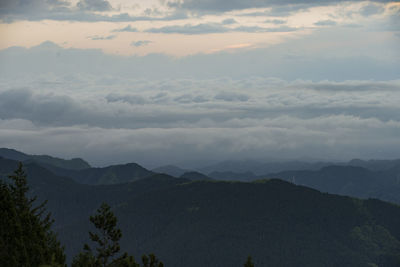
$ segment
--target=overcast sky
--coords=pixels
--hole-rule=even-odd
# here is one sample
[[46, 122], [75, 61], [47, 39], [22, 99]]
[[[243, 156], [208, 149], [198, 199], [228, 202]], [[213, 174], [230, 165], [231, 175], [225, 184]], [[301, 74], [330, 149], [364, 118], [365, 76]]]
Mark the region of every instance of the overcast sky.
[[347, 160], [353, 158], [400, 158], [400, 19], [400, 1], [385, 1], [225, 0], [145, 0], [2, 0], [0, 6], [0, 147], [14, 148], [28, 153], [52, 155], [62, 157], [83, 157], [94, 165], [128, 162], [136, 162], [151, 167], [167, 164], [180, 164], [233, 159], [282, 160]]

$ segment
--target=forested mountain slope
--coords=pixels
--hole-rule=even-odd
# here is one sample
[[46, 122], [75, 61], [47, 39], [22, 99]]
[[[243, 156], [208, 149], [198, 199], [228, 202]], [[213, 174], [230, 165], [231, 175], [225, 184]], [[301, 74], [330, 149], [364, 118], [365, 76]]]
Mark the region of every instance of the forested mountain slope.
[[395, 166], [389, 169], [380, 171], [373, 171], [361, 167], [347, 166], [329, 166], [316, 171], [289, 171], [266, 175], [265, 177], [283, 179], [292, 182], [296, 184], [314, 188], [323, 192], [327, 192], [337, 194], [365, 198], [376, 198], [400, 204], [400, 166]]
[[[256, 266], [368, 266], [374, 264], [381, 266], [400, 266], [400, 206], [376, 200], [360, 200], [352, 198], [322, 193], [312, 189], [278, 180], [265, 180], [251, 183], [233, 182], [198, 181], [194, 182], [165, 175], [155, 175], [126, 184], [93, 186], [79, 184], [68, 178], [62, 178], [35, 164], [28, 164], [26, 168], [32, 193], [38, 195], [40, 199], [49, 199], [48, 208], [53, 214], [56, 221], [54, 225], [70, 259], [81, 249], [88, 236], [89, 218], [104, 200], [110, 204], [118, 218], [123, 234], [122, 249], [138, 256], [144, 253], [153, 252], [168, 266], [180, 267], [187, 266], [241, 266], [247, 255], [252, 255]], [[10, 173], [16, 165], [15, 161], [0, 159], [0, 174]]]
[[0, 148], [0, 157], [14, 160], [24, 162], [35, 162], [42, 165], [42, 164], [55, 166], [61, 168], [67, 169], [78, 170], [89, 168], [91, 167], [87, 162], [80, 158], [76, 158], [68, 160], [58, 158], [46, 155], [29, 155], [18, 151], [13, 149], [4, 148]]

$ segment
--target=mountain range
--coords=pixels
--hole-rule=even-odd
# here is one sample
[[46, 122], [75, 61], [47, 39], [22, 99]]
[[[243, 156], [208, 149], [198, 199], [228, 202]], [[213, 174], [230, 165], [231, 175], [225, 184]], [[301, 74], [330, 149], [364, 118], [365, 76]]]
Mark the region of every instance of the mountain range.
[[[295, 184], [302, 185], [324, 192], [362, 198], [375, 198], [400, 204], [400, 160], [353, 160], [342, 163], [311, 163], [291, 162], [278, 164], [275, 168], [285, 170], [279, 172], [257, 175], [250, 171], [241, 173], [233, 171], [216, 171], [206, 174], [194, 170], [184, 169], [171, 165], [149, 170], [135, 163], [115, 165], [99, 168], [92, 167], [82, 159], [65, 160], [45, 155], [40, 156], [30, 155], [12, 149], [0, 149], [0, 157], [23, 161], [27, 163], [34, 162], [58, 176], [70, 178], [79, 184], [97, 185], [122, 184], [135, 181], [152, 176], [158, 173], [180, 178], [188, 179], [193, 181], [198, 180], [250, 181], [273, 178], [288, 181]], [[302, 168], [298, 169], [289, 169], [297, 166]], [[303, 169], [308, 165], [311, 169]], [[265, 165], [271, 166], [272, 162]], [[249, 166], [244, 164], [237, 166]], [[80, 164], [71, 164], [76, 162]], [[245, 163], [250, 161], [242, 161]]]
[[[207, 180], [195, 181], [162, 174], [155, 174], [129, 183], [105, 185], [90, 185], [78, 183], [71, 178], [59, 176], [35, 162], [25, 163], [31, 194], [39, 196], [39, 200], [48, 200], [47, 209], [51, 211], [55, 221], [54, 228], [65, 247], [69, 260], [81, 250], [83, 242], [88, 242], [88, 232], [91, 228], [88, 219], [103, 201], [109, 203], [117, 216], [123, 233], [121, 245], [123, 250], [138, 256], [144, 253], [154, 252], [168, 266], [180, 267], [187, 266], [197, 267], [204, 266], [241, 266], [248, 255], [252, 256], [256, 266], [400, 266], [400, 206], [374, 199], [364, 200], [318, 192], [313, 189], [276, 179], [270, 179], [253, 182], [232, 182]], [[12, 172], [17, 166], [17, 161], [1, 158], [0, 163], [0, 173], [3, 177]]]
[[58, 158], [46, 155], [30, 155], [13, 149], [5, 148], [0, 148], [0, 157], [14, 160], [24, 162], [35, 162], [41, 165], [47, 165], [66, 169], [79, 170], [89, 168], [91, 167], [87, 162], [80, 158], [75, 158], [68, 160]]

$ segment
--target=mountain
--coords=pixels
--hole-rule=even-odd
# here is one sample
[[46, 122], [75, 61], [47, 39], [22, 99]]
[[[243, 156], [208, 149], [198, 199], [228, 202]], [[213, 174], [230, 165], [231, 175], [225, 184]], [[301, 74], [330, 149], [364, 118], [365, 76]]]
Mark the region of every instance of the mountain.
[[297, 184], [313, 188], [323, 192], [325, 192], [363, 198], [375, 198], [400, 204], [400, 165], [383, 171], [372, 171], [362, 167], [346, 166], [329, 166], [316, 171], [301, 170], [297, 171], [288, 171], [266, 175], [265, 177], [282, 179]]
[[56, 174], [60, 176], [70, 177], [74, 180], [79, 183], [96, 185], [103, 184], [114, 184], [125, 183], [129, 182], [150, 176], [156, 174], [150, 171], [139, 165], [135, 163], [127, 163], [129, 164], [116, 165], [100, 168], [91, 168], [80, 170], [71, 170], [59, 168], [49, 165], [45, 165], [44, 167]]
[[[143, 253], [153, 252], [168, 266], [178, 267], [229, 266], [241, 266], [248, 255], [252, 255], [255, 266], [400, 266], [400, 206], [374, 199], [362, 200], [319, 192], [316, 190], [274, 179], [251, 182], [191, 181], [187, 179], [179, 179], [166, 175], [158, 174], [132, 182], [123, 184], [94, 186], [76, 183], [72, 179], [59, 177], [36, 163], [28, 163], [26, 167], [31, 193], [48, 200], [48, 210], [52, 212], [55, 222], [54, 228], [65, 246], [69, 259], [82, 249], [83, 243], [88, 241], [89, 215], [93, 214], [103, 201], [109, 203], [118, 218], [123, 235], [121, 244], [122, 250], [134, 254], [137, 258]], [[0, 175], [9, 173], [17, 166], [15, 161], [0, 158]]]
[[186, 172], [180, 176], [180, 178], [187, 179], [194, 181], [205, 180], [211, 180], [213, 179], [201, 173], [193, 171], [189, 171], [191, 172]]
[[79, 170], [83, 169], [90, 168], [90, 166], [87, 162], [80, 158], [75, 158], [68, 160], [53, 157], [46, 155], [30, 155], [17, 151], [13, 149], [4, 148], [0, 148], [0, 157], [14, 160], [24, 162], [30, 161], [35, 162], [42, 164], [50, 165], [61, 168], [75, 170]]
[[328, 166], [335, 163], [323, 162], [305, 162], [299, 161], [277, 162], [264, 162], [252, 160], [245, 160], [241, 161], [240, 160], [236, 161], [226, 161], [203, 167], [202, 167], [197, 170], [208, 175], [214, 172], [219, 172], [244, 173], [251, 172], [258, 176], [263, 175], [270, 173], [291, 170], [317, 170], [323, 167]]
[[347, 165], [354, 166], [362, 167], [371, 170], [380, 171], [392, 169], [400, 166], [400, 159], [392, 160], [368, 160], [368, 161], [357, 159], [353, 159], [347, 163]]
[[249, 171], [240, 173], [228, 171], [221, 172], [217, 171], [216, 171], [209, 173], [208, 176], [214, 179], [219, 180], [223, 180], [230, 181], [228, 180], [235, 181], [250, 181], [255, 180], [259, 178], [259, 176], [257, 176], [252, 172]]
[[172, 165], [165, 165], [167, 166], [162, 166], [151, 170], [156, 173], [162, 173], [170, 175], [170, 176], [179, 177], [185, 173], [188, 172], [190, 172], [190, 170], [180, 168], [176, 166]]
[[[258, 176], [265, 176], [265, 174], [296, 170], [296, 171], [303, 170], [318, 170], [324, 167], [333, 166], [350, 166], [361, 167], [375, 171], [381, 171], [388, 170], [396, 166], [400, 166], [400, 159], [390, 160], [367, 160], [353, 159], [347, 162], [308, 162], [298, 161], [276, 162], [264, 162], [252, 160], [234, 161], [226, 161], [199, 168], [199, 171], [206, 174], [211, 177], [225, 173], [230, 173], [231, 176], [238, 176], [240, 174], [252, 173]], [[242, 179], [247, 180], [249, 176], [243, 175], [247, 178]]]

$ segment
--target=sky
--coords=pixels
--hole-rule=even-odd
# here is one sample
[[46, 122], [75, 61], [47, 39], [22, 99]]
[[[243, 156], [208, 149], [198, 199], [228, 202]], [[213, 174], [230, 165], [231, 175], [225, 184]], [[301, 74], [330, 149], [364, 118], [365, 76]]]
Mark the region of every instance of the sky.
[[82, 157], [95, 166], [137, 161], [147, 167], [176, 164], [182, 167], [219, 161], [252, 159], [260, 161], [311, 160], [387, 159], [400, 157], [400, 41], [400, 1], [280, 0], [72, 0], [0, 0], [0, 147], [12, 148], [33, 154], [48, 154], [65, 158]]

